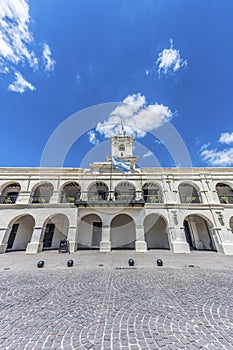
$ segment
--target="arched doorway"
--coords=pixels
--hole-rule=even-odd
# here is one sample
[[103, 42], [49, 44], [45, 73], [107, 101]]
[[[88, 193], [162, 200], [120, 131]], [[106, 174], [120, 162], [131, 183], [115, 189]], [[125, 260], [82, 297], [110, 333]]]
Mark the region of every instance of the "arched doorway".
[[60, 244], [60, 241], [66, 239], [68, 234], [69, 222], [67, 217], [63, 214], [56, 214], [45, 221], [43, 232], [43, 250], [49, 250], [58, 249]]
[[131, 183], [127, 181], [123, 181], [125, 182], [120, 182], [115, 188], [114, 196], [115, 200], [124, 201], [129, 202], [135, 199], [136, 195], [136, 191], [135, 186]]
[[17, 198], [19, 194], [21, 187], [19, 183], [13, 183], [14, 182], [10, 183], [6, 184], [8, 185], [2, 186], [2, 189], [0, 197], [0, 204], [12, 204], [16, 203]]
[[165, 220], [160, 216], [156, 214], [150, 214], [145, 218], [144, 222], [144, 226], [145, 240], [147, 243], [147, 248], [150, 249], [169, 249], [169, 244], [167, 232], [167, 226]]
[[34, 218], [30, 215], [23, 215], [18, 217], [11, 221], [10, 225], [9, 223], [9, 228], [7, 232], [6, 240], [7, 244], [6, 250], [9, 251], [22, 250], [26, 250], [28, 244], [31, 240], [31, 238], [35, 224], [35, 222]]
[[78, 249], [99, 249], [100, 242], [102, 238], [102, 222], [99, 216], [95, 214], [88, 214], [82, 218], [79, 225], [78, 236]]
[[51, 196], [53, 195], [53, 189], [54, 191], [53, 184], [45, 182], [47, 183], [43, 183], [36, 185], [34, 189], [31, 194], [31, 203], [34, 204], [38, 204], [38, 203], [42, 204], [49, 203], [50, 201]]
[[199, 215], [190, 215], [185, 218], [184, 223], [184, 228], [187, 241], [190, 245], [190, 249], [201, 250], [205, 250], [216, 251], [215, 245], [211, 235], [212, 224], [208, 221]]
[[162, 203], [163, 201], [162, 192], [160, 187], [155, 183], [151, 182], [148, 182], [144, 184], [142, 188], [143, 194], [143, 196], [145, 203]]
[[111, 245], [112, 249], [135, 249], [135, 244], [136, 236], [135, 225], [134, 221], [129, 215], [125, 214], [120, 214], [118, 215], [112, 219], [111, 224], [110, 235]]
[[69, 182], [65, 184], [64, 184], [61, 190], [60, 198], [60, 202], [63, 203], [74, 203], [75, 201], [80, 199], [81, 192], [81, 188], [79, 184], [76, 182]]
[[220, 203], [227, 204], [233, 204], [233, 192], [232, 188], [228, 184], [222, 183], [217, 183], [216, 188], [217, 193], [219, 198]]
[[98, 201], [103, 200], [107, 200], [109, 191], [108, 187], [104, 182], [100, 181], [101, 182], [96, 182], [90, 185], [88, 189], [88, 200], [93, 200], [93, 201], [97, 200]]
[[181, 183], [178, 188], [179, 192], [180, 198], [181, 203], [199, 203], [201, 202], [201, 198], [199, 190], [189, 183]]

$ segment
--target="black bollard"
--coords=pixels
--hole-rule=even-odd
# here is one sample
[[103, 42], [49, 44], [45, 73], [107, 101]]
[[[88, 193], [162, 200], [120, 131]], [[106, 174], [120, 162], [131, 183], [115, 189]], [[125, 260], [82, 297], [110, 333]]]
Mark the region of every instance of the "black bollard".
[[67, 266], [70, 267], [72, 267], [74, 263], [73, 260], [68, 260], [67, 262]]
[[43, 268], [44, 266], [44, 261], [39, 261], [37, 264], [38, 269], [39, 268]]
[[163, 261], [161, 259], [157, 259], [157, 266], [163, 266]]
[[134, 266], [134, 260], [133, 259], [129, 259], [128, 262], [129, 266]]

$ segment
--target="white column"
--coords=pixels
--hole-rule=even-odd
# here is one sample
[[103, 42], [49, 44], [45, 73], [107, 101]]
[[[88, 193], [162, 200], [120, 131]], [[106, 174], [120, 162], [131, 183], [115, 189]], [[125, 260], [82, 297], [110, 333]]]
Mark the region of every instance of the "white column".
[[56, 204], [60, 202], [59, 193], [58, 191], [54, 191], [52, 197], [51, 195], [50, 202], [48, 203], [55, 204]]
[[110, 252], [111, 250], [110, 232], [110, 226], [108, 225], [103, 225], [102, 230], [102, 240], [100, 242], [100, 252]]
[[227, 229], [227, 228], [223, 226], [224, 227], [215, 227], [212, 229], [213, 235], [213, 239], [215, 243], [216, 248], [219, 253], [222, 253], [226, 255], [233, 255], [233, 235], [230, 229]]
[[67, 239], [69, 242], [70, 253], [71, 252], [75, 252], [77, 250], [78, 242], [78, 227], [76, 226], [69, 226], [68, 234]]
[[136, 235], [135, 250], [138, 252], [146, 252], [147, 250], [147, 243], [145, 241], [144, 226], [142, 225], [136, 225], [135, 230], [136, 228]]
[[32, 235], [31, 242], [27, 244], [26, 254], [37, 253], [42, 251], [43, 245], [43, 227], [34, 227], [34, 229]]
[[188, 243], [187, 243], [185, 234], [184, 227], [180, 227], [177, 226], [173, 227], [169, 227], [170, 241], [170, 245], [171, 251], [173, 251], [175, 253], [190, 253], [190, 248]]
[[0, 254], [3, 253], [5, 253], [7, 246], [7, 242], [9, 234], [11, 230], [11, 228], [0, 228]]
[[174, 184], [173, 180], [169, 180], [171, 179], [167, 180], [164, 180], [163, 183], [163, 190], [164, 202], [167, 203], [176, 203], [176, 198], [177, 192], [175, 187]]
[[16, 203], [17, 204], [28, 204], [30, 201], [30, 193], [26, 191], [20, 191], [20, 192], [17, 198]]

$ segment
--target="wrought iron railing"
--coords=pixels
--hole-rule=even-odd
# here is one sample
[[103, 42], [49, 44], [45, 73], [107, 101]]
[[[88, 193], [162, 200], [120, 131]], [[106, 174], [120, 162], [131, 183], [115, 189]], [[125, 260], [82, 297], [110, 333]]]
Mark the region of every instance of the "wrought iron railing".
[[18, 195], [7, 195], [3, 196], [0, 196], [0, 204], [15, 204], [17, 199]]
[[31, 198], [30, 202], [33, 204], [42, 204], [49, 203], [50, 201], [51, 196], [39, 195], [33, 195]]
[[219, 197], [220, 203], [225, 204], [233, 204], [233, 196], [229, 195], [219, 195]]
[[181, 203], [190, 203], [188, 204], [197, 203], [201, 203], [200, 197], [198, 196], [193, 196], [189, 195], [191, 196], [180, 196], [180, 199]]
[[142, 192], [140, 191], [113, 191], [97, 192], [99, 191], [94, 192], [90, 192], [82, 191], [81, 194], [80, 198], [79, 198], [75, 200], [75, 204], [90, 203], [94, 203], [92, 204], [99, 203], [111, 202], [116, 203], [144, 203], [144, 199], [142, 196]]
[[145, 203], [163, 203], [163, 199], [161, 195], [154, 195], [146, 194], [148, 195], [143, 194], [144, 199]]
[[74, 201], [80, 200], [81, 193], [77, 194], [79, 195], [70, 195], [62, 194], [60, 197], [60, 203], [69, 203], [71, 204], [76, 202]]

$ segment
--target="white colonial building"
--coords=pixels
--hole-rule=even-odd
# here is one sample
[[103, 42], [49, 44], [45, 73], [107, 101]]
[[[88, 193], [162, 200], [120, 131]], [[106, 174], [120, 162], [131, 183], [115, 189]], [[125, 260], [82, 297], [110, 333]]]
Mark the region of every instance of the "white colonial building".
[[[135, 168], [137, 157], [133, 156], [133, 137], [122, 135], [111, 137], [111, 156], [106, 157], [106, 162], [91, 164], [89, 169], [77, 168], [0, 168], [0, 252], [23, 250], [27, 253], [35, 253], [48, 249], [58, 249], [61, 240], [68, 239], [71, 251], [82, 249], [98, 249], [102, 252], [108, 252], [114, 249], [134, 249], [140, 252], [145, 252], [149, 249], [169, 249], [176, 253], [189, 253], [191, 249], [210, 250], [226, 254], [233, 254], [233, 170], [229, 168], [144, 168], [139, 170]], [[116, 157], [130, 164], [131, 171], [125, 172], [112, 166], [112, 157]]]

